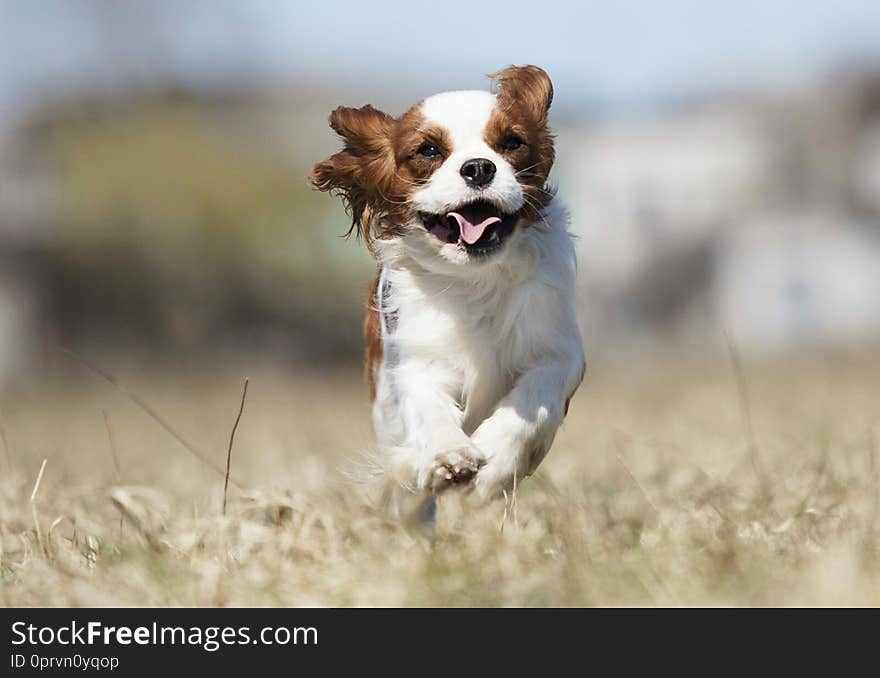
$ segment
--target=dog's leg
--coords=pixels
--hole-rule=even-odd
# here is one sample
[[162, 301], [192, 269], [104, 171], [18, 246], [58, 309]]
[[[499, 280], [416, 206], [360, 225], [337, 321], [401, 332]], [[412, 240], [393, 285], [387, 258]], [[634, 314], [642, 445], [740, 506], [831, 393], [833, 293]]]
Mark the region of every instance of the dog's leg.
[[548, 361], [523, 374], [509, 393], [500, 402], [491, 416], [480, 425], [472, 436], [473, 442], [485, 456], [486, 462], [477, 475], [476, 486], [480, 496], [487, 500], [512, 488], [515, 478], [520, 479], [532, 473], [546, 454], [566, 413], [568, 401], [583, 377], [583, 363], [580, 355], [570, 358]]
[[435, 535], [437, 504], [436, 496], [422, 492], [412, 493], [399, 485], [395, 484], [391, 492], [392, 497], [391, 506], [394, 515], [409, 536], [425, 538], [430, 544], [434, 542]]
[[458, 403], [449, 392], [454, 379], [441, 368], [412, 362], [401, 362], [390, 377], [394, 382], [393, 395], [384, 409], [385, 419], [383, 427], [394, 430], [393, 442], [384, 446], [390, 454], [392, 472], [403, 484], [434, 493], [444, 490], [451, 486], [465, 484], [471, 481], [484, 461], [481, 454], [461, 428], [463, 413]]
[[[382, 269], [373, 293], [382, 346], [383, 360], [374, 370], [376, 376], [373, 410], [374, 426], [380, 446], [388, 453], [391, 475], [405, 486], [436, 493], [452, 485], [468, 483], [472, 479], [483, 460], [462, 429], [462, 410], [452, 394], [459, 390], [461, 380], [452, 367], [429, 352], [427, 359], [412, 358], [409, 351], [402, 350], [397, 339], [401, 324], [400, 309], [387, 275], [389, 271]], [[424, 320], [419, 326], [428, 326]]]

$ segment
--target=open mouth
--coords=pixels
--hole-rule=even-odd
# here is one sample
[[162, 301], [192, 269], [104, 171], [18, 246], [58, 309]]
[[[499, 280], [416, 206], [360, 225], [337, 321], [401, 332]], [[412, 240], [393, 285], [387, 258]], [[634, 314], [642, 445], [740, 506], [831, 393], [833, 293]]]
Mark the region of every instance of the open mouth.
[[512, 233], [519, 214], [506, 214], [492, 203], [481, 200], [456, 207], [445, 214], [419, 213], [422, 222], [428, 232], [442, 242], [458, 244], [469, 252], [486, 254], [500, 248], [506, 238]]

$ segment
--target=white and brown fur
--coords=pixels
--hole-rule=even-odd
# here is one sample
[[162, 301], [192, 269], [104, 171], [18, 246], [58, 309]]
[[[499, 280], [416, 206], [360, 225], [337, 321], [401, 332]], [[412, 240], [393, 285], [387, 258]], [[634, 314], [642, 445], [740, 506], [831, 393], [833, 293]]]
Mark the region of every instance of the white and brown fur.
[[[534, 471], [547, 454], [584, 372], [584, 356], [574, 310], [576, 259], [566, 211], [545, 184], [554, 160], [554, 143], [546, 123], [553, 92], [549, 77], [539, 67], [509, 67], [494, 75], [494, 91], [455, 91], [429, 97], [396, 119], [371, 107], [339, 108], [330, 115], [330, 124], [343, 140], [344, 149], [316, 166], [310, 178], [317, 188], [341, 195], [352, 217], [352, 229], [363, 235], [379, 266], [368, 302], [365, 326], [367, 372], [373, 400], [373, 421], [385, 469], [404, 486], [433, 494], [455, 485], [474, 487], [482, 498], [494, 497]], [[456, 238], [456, 224], [471, 224], [451, 215], [468, 209], [498, 212], [493, 224], [485, 228], [477, 243], [465, 242], [465, 225]], [[476, 159], [486, 163], [478, 186], [465, 170], [464, 164]]]

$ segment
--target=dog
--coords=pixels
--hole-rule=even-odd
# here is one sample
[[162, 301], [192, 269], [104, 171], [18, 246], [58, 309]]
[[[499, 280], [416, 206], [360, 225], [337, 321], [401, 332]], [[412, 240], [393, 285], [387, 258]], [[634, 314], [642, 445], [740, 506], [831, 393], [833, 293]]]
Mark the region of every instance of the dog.
[[404, 487], [433, 496], [453, 486], [468, 486], [486, 500], [500, 495], [534, 472], [548, 452], [584, 374], [585, 360], [574, 308], [576, 257], [566, 211], [547, 182], [556, 152], [547, 119], [553, 96], [552, 80], [541, 68], [511, 66], [491, 75], [491, 91], [447, 91], [425, 99], [397, 118], [367, 105], [360, 108], [339, 107], [329, 115], [330, 126], [342, 139], [343, 149], [315, 166], [309, 180], [317, 189], [341, 196], [352, 222], [349, 231], [364, 239], [379, 267], [368, 298], [365, 323], [366, 371], [371, 391], [373, 421], [384, 469]]

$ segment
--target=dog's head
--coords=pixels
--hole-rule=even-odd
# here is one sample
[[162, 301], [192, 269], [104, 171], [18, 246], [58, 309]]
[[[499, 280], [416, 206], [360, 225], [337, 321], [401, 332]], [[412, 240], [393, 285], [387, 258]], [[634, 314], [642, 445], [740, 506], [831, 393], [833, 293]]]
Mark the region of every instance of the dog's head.
[[421, 255], [463, 264], [487, 260], [520, 230], [538, 219], [538, 212], [553, 196], [545, 184], [554, 160], [553, 139], [546, 122], [553, 95], [552, 83], [545, 72], [536, 66], [511, 67], [492, 75], [494, 91], [460, 91], [437, 94], [416, 105], [396, 119], [368, 105], [358, 109], [341, 107], [332, 112], [329, 123], [345, 142], [343, 150], [315, 166], [309, 180], [319, 189], [341, 195], [352, 218], [352, 229], [370, 245], [374, 240], [397, 238]]

